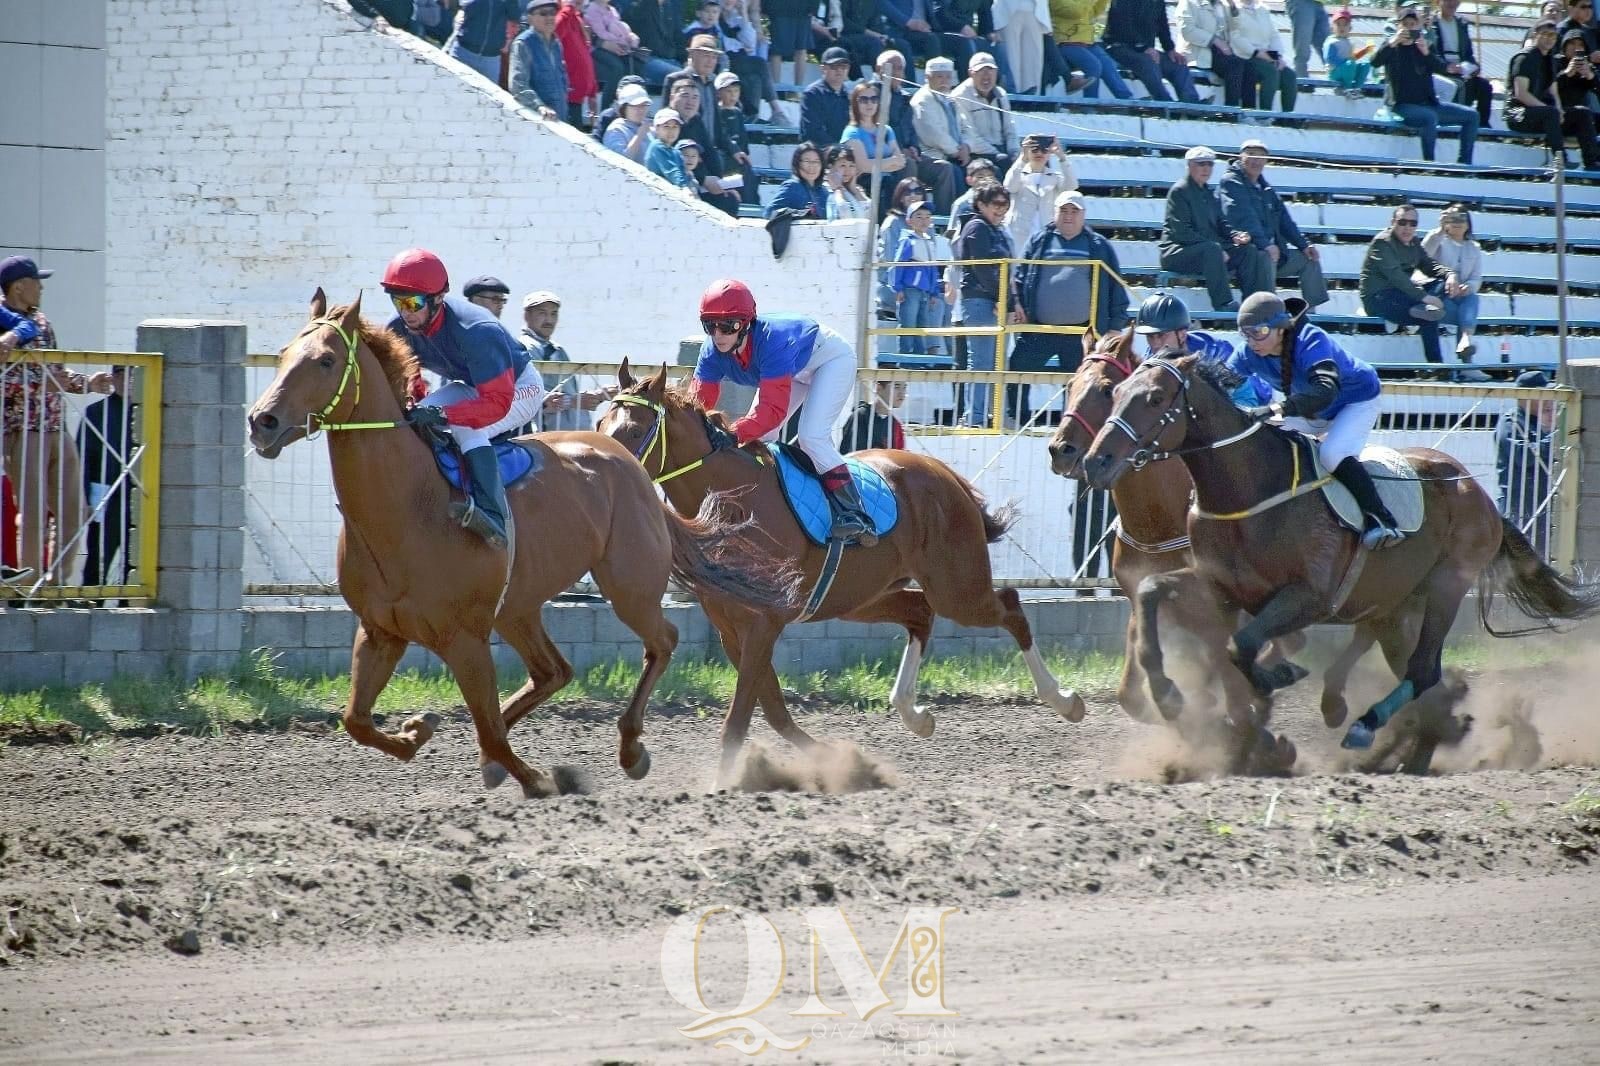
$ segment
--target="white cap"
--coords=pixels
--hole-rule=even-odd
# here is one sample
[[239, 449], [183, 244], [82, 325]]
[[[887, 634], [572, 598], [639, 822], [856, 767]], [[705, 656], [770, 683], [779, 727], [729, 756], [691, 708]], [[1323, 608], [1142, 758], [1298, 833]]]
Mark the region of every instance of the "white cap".
[[1075, 190], [1060, 192], [1055, 199], [1054, 206], [1058, 210], [1064, 206], [1071, 205], [1075, 206], [1080, 210], [1086, 212], [1086, 201], [1081, 192]]
[[561, 303], [559, 296], [553, 292], [541, 290], [528, 293], [523, 297], [521, 305], [524, 310], [532, 307], [549, 304], [559, 307]]
[[716, 76], [713, 82], [714, 89], [720, 90], [725, 87], [743, 85], [738, 75], [731, 71], [723, 71]]
[[942, 73], [954, 75], [956, 70], [954, 62], [946, 57], [936, 57], [928, 60], [925, 66], [925, 74]]
[[678, 111], [669, 107], [664, 107], [657, 111], [654, 116], [652, 122], [653, 127], [662, 125], [669, 122], [673, 123], [682, 124], [682, 118]]
[[1195, 146], [1188, 149], [1184, 156], [1185, 162], [1214, 162], [1217, 158], [1214, 150], [1206, 146]]
[[1248, 139], [1241, 144], [1239, 149], [1241, 153], [1252, 151], [1258, 151], [1263, 154], [1270, 154], [1267, 145], [1262, 141], [1258, 139]]
[[980, 52], [973, 55], [968, 62], [969, 72], [985, 68], [992, 68], [998, 70], [998, 66], [993, 56], [986, 52]]
[[627, 85], [618, 90], [616, 100], [619, 107], [650, 103], [650, 94], [642, 85]]

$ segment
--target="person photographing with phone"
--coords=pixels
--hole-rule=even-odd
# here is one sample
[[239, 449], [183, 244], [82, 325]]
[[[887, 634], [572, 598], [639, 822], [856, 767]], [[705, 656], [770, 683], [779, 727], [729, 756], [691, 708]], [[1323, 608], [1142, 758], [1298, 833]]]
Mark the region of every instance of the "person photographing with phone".
[[1480, 125], [1478, 113], [1468, 107], [1439, 101], [1434, 87], [1433, 76], [1446, 74], [1445, 63], [1431, 48], [1422, 27], [1422, 15], [1415, 7], [1402, 9], [1396, 31], [1373, 55], [1373, 66], [1385, 70], [1388, 87], [1388, 105], [1407, 127], [1418, 130], [1423, 160], [1434, 161], [1437, 135], [1441, 127], [1456, 127], [1459, 131], [1458, 163], [1470, 166]]
[[[1585, 169], [1600, 169], [1600, 141], [1597, 136], [1594, 112], [1583, 106], [1563, 107], [1558, 94], [1557, 66], [1550, 58], [1557, 39], [1557, 27], [1555, 21], [1543, 20], [1530, 29], [1526, 47], [1512, 59], [1506, 79], [1508, 89], [1505, 111], [1507, 125], [1512, 131], [1543, 134], [1552, 166], [1559, 157], [1565, 166], [1564, 137], [1569, 134], [1577, 137]], [[1561, 74], [1573, 78], [1575, 69], [1570, 60], [1558, 69]]]

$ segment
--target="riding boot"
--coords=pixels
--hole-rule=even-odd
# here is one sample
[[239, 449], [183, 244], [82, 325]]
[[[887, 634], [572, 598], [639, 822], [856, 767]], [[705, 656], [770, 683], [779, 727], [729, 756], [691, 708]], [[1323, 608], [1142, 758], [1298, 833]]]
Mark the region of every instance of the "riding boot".
[[846, 544], [856, 543], [868, 548], [876, 544], [878, 539], [872, 523], [866, 512], [854, 483], [842, 466], [835, 471], [828, 471], [823, 476], [823, 485], [826, 491], [833, 517], [829, 538], [839, 540]]
[[463, 527], [479, 535], [494, 548], [504, 548], [507, 544], [507, 503], [494, 446], [484, 446], [464, 452], [463, 458], [470, 483], [469, 502], [460, 518]]
[[1362, 536], [1362, 543], [1370, 551], [1390, 546], [1404, 540], [1406, 536], [1399, 528], [1396, 520], [1383, 502], [1369, 473], [1357, 457], [1347, 457], [1340, 462], [1332, 473], [1352, 494], [1365, 516], [1365, 530]]

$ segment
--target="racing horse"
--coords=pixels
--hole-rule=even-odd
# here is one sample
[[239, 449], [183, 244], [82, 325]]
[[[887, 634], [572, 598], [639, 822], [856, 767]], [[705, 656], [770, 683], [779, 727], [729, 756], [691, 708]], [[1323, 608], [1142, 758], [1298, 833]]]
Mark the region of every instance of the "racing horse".
[[[1393, 715], [1441, 682], [1443, 644], [1468, 589], [1477, 581], [1479, 618], [1491, 635], [1508, 636], [1532, 630], [1498, 633], [1488, 622], [1495, 590], [1500, 586], [1523, 614], [1545, 622], [1586, 618], [1600, 610], [1600, 594], [1570, 583], [1545, 564], [1459, 461], [1434, 449], [1406, 449], [1400, 453], [1420, 481], [1424, 515], [1419, 530], [1398, 545], [1373, 554], [1360, 549], [1359, 536], [1341, 524], [1304, 466], [1300, 436], [1250, 418], [1228, 398], [1238, 380], [1223, 367], [1186, 353], [1164, 352], [1142, 364], [1116, 391], [1112, 412], [1082, 461], [1085, 475], [1096, 487], [1109, 487], [1159, 451], [1179, 454], [1194, 480], [1196, 497], [1188, 519], [1193, 565], [1146, 580], [1139, 590], [1139, 654], [1156, 701], [1170, 717], [1183, 698], [1163, 671], [1155, 606], [1192, 589], [1255, 616], [1229, 639], [1229, 658], [1259, 694], [1275, 686], [1256, 661], [1264, 641], [1317, 623], [1370, 624], [1381, 641], [1401, 641], [1405, 616], [1420, 603], [1421, 627], [1395, 689], [1348, 728], [1343, 746], [1364, 750]], [[1425, 774], [1443, 730], [1439, 723], [1419, 720], [1413, 747], [1403, 764], [1409, 772]]]
[[[279, 355], [275, 379], [248, 412], [251, 445], [263, 458], [275, 459], [286, 445], [326, 429], [334, 488], [343, 520], [338, 553], [339, 591], [358, 619], [343, 726], [355, 741], [409, 762], [436, 731], [440, 717], [431, 713], [409, 718], [395, 734], [378, 730], [371, 709], [409, 644], [420, 643], [450, 667], [475, 724], [483, 782], [491, 790], [511, 775], [530, 799], [575, 788], [575, 775], [560, 766], [552, 773], [525, 764], [510, 748], [506, 732], [572, 678], [572, 669], [541, 626], [542, 605], [590, 570], [618, 616], [644, 643], [643, 672], [619, 721], [619, 764], [635, 780], [647, 774], [651, 760], [642, 740], [644, 708], [678, 641], [660, 606], [670, 576], [694, 592], [756, 609], [793, 598], [793, 574], [743, 537], [747, 527], [719, 517], [714, 500], [697, 518], [685, 519], [662, 504], [634, 458], [612, 440], [593, 433], [543, 433], [516, 441], [532, 455], [532, 472], [507, 492], [515, 526], [511, 552], [492, 548], [449, 516], [450, 487], [437, 470], [431, 447], [403, 421], [404, 400], [420, 369], [404, 340], [360, 318], [360, 301], [330, 309], [320, 287], [311, 300], [309, 321]], [[530, 679], [501, 706], [489, 640], [496, 631], [526, 663]]]
[[[936, 615], [970, 627], [1004, 627], [1022, 650], [1040, 699], [1069, 721], [1081, 721], [1086, 705], [1075, 692], [1062, 690], [1040, 655], [1016, 590], [994, 588], [987, 545], [998, 540], [1015, 520], [1013, 508], [990, 510], [972, 485], [937, 459], [886, 448], [851, 455], [876, 470], [893, 490], [899, 505], [899, 521], [871, 547], [857, 545], [845, 551], [834, 580], [810, 621], [893, 622], [906, 628], [908, 640], [890, 698], [906, 727], [921, 738], [933, 734], [934, 716], [914, 704], [918, 673]], [[765, 444], [733, 445], [721, 413], [706, 411], [679, 389], [668, 387], [666, 368], [637, 381], [625, 360], [618, 372], [620, 392], [598, 426], [635, 455], [681, 515], [696, 513], [712, 492], [737, 490], [737, 500], [774, 544], [776, 556], [799, 561], [805, 583], [814, 589], [827, 553], [810, 542], [788, 506]], [[797, 605], [756, 608], [710, 595], [702, 601], [739, 676], [723, 726], [718, 786], [730, 784], [758, 700], [769, 726], [803, 751], [817, 744], [789, 715], [772, 662], [773, 648], [784, 627], [802, 613]]]

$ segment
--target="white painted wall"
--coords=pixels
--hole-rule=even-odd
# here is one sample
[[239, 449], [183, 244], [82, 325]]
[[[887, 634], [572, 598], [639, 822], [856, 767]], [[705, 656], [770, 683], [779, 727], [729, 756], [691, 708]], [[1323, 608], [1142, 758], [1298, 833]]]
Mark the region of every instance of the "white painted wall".
[[457, 290], [473, 274], [496, 274], [514, 289], [506, 321], [520, 329], [519, 296], [533, 289], [553, 289], [565, 298], [559, 339], [577, 359], [675, 359], [678, 338], [697, 331], [696, 299], [710, 279], [734, 274], [748, 280], [765, 308], [809, 312], [851, 336], [857, 319], [852, 265], [862, 262], [865, 223], [799, 227], [783, 261], [775, 260], [760, 222], [737, 222], [697, 203], [570, 128], [534, 119], [498, 88], [427, 44], [355, 16], [341, 0], [283, 0], [265, 23], [255, 7], [204, 0], [117, 0], [109, 21], [107, 342], [130, 349], [141, 318], [192, 315], [243, 320], [252, 352], [275, 351], [294, 333], [317, 284], [342, 303], [363, 287], [374, 314], [389, 314], [377, 285], [387, 259], [402, 248], [419, 244], [442, 255]]

